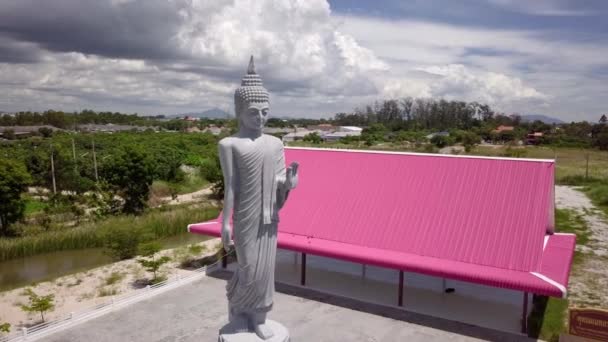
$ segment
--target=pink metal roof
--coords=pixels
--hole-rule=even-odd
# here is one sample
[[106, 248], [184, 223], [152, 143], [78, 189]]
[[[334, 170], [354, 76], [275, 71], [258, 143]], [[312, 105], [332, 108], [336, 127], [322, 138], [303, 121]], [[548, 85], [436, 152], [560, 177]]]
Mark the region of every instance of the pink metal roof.
[[[291, 193], [287, 203], [280, 213], [279, 247], [359, 262], [554, 296], [565, 295], [574, 245], [574, 235], [546, 235], [546, 231], [552, 231], [554, 162], [550, 161], [472, 157], [455, 157], [435, 155], [287, 148], [286, 153], [287, 162], [296, 161], [300, 162], [299, 187]], [[189, 225], [190, 232], [219, 235], [219, 223], [215, 220], [204, 224]]]

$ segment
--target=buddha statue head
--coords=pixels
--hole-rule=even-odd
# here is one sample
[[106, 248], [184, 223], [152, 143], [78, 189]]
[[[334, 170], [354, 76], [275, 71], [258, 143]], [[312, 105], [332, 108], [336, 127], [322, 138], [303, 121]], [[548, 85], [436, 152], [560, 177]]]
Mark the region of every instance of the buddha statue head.
[[240, 127], [256, 131], [263, 128], [268, 118], [269, 106], [269, 93], [263, 86], [260, 76], [256, 73], [254, 63], [253, 56], [251, 56], [248, 68], [247, 73], [243, 78], [240, 87], [235, 90], [235, 113]]

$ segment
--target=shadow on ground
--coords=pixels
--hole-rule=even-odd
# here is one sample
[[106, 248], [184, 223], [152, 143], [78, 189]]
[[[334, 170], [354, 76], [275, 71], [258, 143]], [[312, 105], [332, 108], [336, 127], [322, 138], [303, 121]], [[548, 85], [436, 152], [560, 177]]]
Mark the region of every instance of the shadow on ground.
[[[350, 298], [327, 294], [317, 290], [289, 284], [276, 282], [275, 287], [277, 292], [307, 299], [366, 313], [440, 330], [469, 337], [492, 341], [534, 341], [536, 340], [523, 336], [458, 322], [402, 310], [397, 308], [362, 301]], [[231, 271], [221, 269], [208, 274], [208, 276], [219, 279], [228, 280], [232, 275]]]

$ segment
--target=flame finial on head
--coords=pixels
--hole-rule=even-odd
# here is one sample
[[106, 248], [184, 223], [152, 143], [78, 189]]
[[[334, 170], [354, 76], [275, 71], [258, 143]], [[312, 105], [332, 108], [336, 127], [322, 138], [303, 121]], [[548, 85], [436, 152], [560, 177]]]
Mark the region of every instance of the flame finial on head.
[[255, 68], [253, 55], [251, 55], [247, 71], [247, 74], [250, 75], [256, 74]]
[[258, 74], [256, 73], [253, 56], [251, 55], [247, 71], [247, 74], [243, 76], [240, 87], [235, 90], [235, 112], [237, 116], [240, 114], [241, 110], [246, 108], [249, 103], [258, 103], [269, 102], [269, 93], [263, 86], [262, 80]]

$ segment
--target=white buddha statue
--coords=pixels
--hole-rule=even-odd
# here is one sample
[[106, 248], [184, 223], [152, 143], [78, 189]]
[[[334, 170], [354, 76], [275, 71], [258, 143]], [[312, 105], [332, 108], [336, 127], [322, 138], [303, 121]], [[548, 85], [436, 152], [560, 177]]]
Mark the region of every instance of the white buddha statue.
[[[222, 171], [224, 176], [225, 192], [222, 226], [222, 241], [227, 251], [234, 246], [237, 256], [238, 266], [232, 278], [227, 285], [227, 294], [229, 305], [229, 320], [233, 327], [237, 326], [242, 331], [253, 331], [262, 340], [270, 339], [274, 334], [272, 328], [266, 323], [266, 315], [273, 307], [274, 275], [277, 240], [278, 211], [286, 201], [289, 191], [297, 186], [298, 180], [297, 174], [298, 164], [294, 162], [286, 169], [283, 142], [274, 136], [263, 134], [262, 130], [268, 118], [269, 110], [269, 94], [262, 84], [262, 80], [256, 73], [252, 55], [247, 72], [243, 78], [241, 85], [235, 92], [235, 111], [239, 126], [238, 134], [222, 139], [219, 143], [219, 152]], [[234, 228], [230, 227], [232, 218]]]

